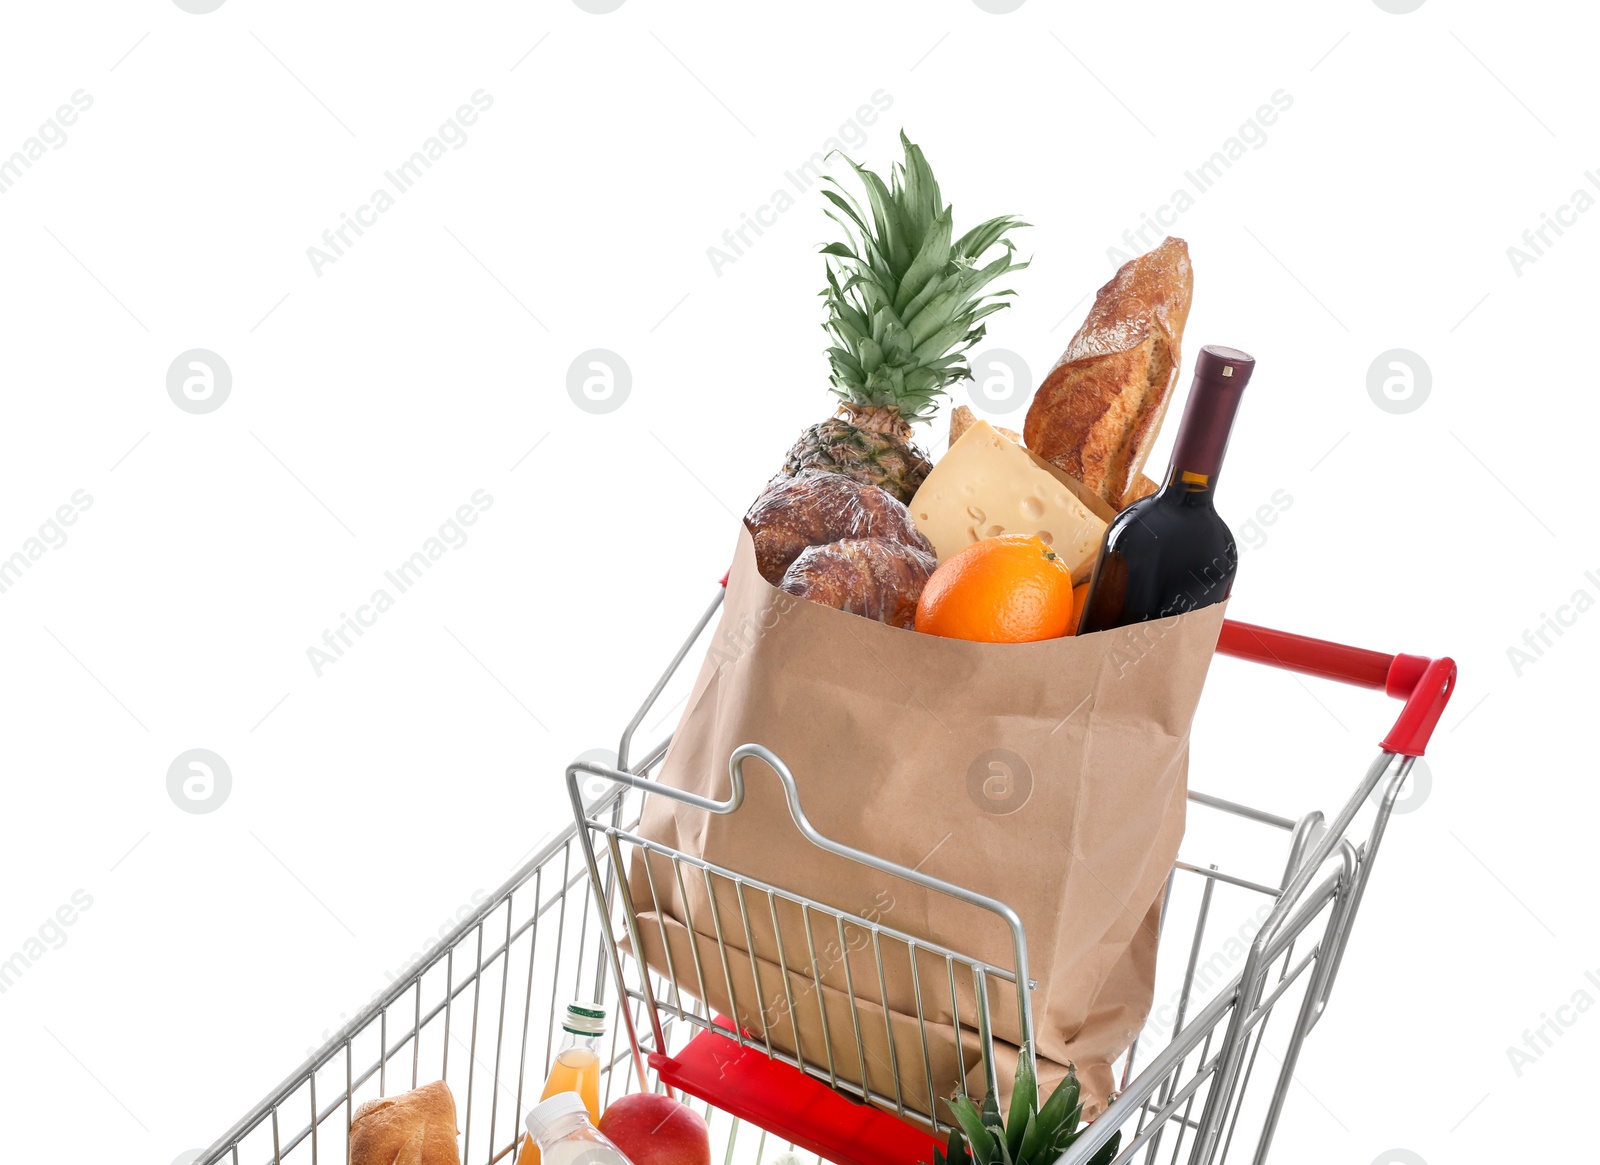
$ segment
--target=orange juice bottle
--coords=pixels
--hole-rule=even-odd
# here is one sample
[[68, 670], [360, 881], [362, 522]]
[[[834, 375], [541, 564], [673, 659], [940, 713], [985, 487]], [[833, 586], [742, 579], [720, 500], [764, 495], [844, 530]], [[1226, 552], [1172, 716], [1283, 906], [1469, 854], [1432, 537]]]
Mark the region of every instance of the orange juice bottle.
[[[582, 1100], [592, 1122], [597, 1125], [600, 1118], [599, 1090], [600, 1060], [599, 1044], [606, 1030], [606, 1011], [594, 1004], [572, 1003], [567, 1006], [562, 1026], [563, 1038], [540, 1098], [541, 1102], [561, 1092], [575, 1092]], [[516, 1165], [540, 1165], [540, 1153], [534, 1138], [524, 1135]]]

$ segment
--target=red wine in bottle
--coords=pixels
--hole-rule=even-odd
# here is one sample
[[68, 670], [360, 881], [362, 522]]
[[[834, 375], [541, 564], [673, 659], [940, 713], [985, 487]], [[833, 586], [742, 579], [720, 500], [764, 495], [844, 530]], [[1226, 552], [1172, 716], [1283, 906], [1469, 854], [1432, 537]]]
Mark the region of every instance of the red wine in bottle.
[[1234, 417], [1254, 367], [1253, 357], [1234, 349], [1209, 344], [1201, 349], [1166, 480], [1156, 493], [1130, 504], [1109, 524], [1091, 580], [1078, 635], [1180, 614], [1223, 601], [1229, 596], [1237, 567], [1237, 547], [1229, 527], [1215, 511], [1212, 499]]

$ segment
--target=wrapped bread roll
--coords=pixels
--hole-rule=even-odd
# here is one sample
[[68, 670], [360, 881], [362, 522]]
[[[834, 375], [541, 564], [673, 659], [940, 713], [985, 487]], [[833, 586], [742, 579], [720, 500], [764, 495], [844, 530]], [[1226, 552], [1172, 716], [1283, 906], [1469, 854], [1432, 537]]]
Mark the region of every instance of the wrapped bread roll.
[[932, 552], [932, 547], [917, 529], [906, 506], [883, 489], [828, 471], [808, 468], [793, 477], [775, 477], [746, 514], [745, 523], [752, 533], [759, 572], [776, 586], [788, 568], [805, 549], [849, 538], [882, 539]]
[[779, 587], [789, 594], [904, 629], [913, 630], [917, 604], [925, 584], [939, 564], [932, 552], [881, 538], [847, 539], [805, 549], [785, 572]]

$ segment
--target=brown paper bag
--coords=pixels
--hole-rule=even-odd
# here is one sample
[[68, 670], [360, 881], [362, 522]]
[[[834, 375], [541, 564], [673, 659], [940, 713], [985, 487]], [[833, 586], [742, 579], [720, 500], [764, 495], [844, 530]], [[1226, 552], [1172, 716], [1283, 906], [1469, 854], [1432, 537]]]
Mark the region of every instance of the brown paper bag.
[[[1113, 1087], [1111, 1065], [1142, 1028], [1151, 1004], [1161, 894], [1184, 828], [1188, 731], [1223, 618], [1223, 605], [1115, 631], [1029, 644], [977, 644], [902, 630], [788, 596], [760, 578], [749, 533], [741, 532], [721, 619], [661, 772], [660, 783], [718, 800], [729, 797], [729, 755], [745, 742], [766, 745], [786, 763], [796, 780], [803, 809], [822, 835], [1010, 904], [1026, 927], [1039, 1075], [1048, 1082], [1076, 1063], [1089, 1116], [1100, 1111]], [[734, 814], [717, 815], [659, 796], [647, 797], [639, 832], [651, 840], [859, 917], [861, 926], [803, 912], [795, 902], [636, 851], [628, 886], [647, 963], [756, 1037], [876, 1093], [881, 1102], [948, 1117], [938, 1104], [964, 1078], [974, 1096], [984, 1090], [974, 981], [970, 969], [870, 931], [872, 923], [1005, 969], [1014, 967], [1010, 931], [996, 915], [818, 849], [795, 830], [776, 777], [754, 759], [745, 763], [746, 801]], [[990, 976], [986, 987], [1004, 1091], [1022, 1038], [1013, 986]]]

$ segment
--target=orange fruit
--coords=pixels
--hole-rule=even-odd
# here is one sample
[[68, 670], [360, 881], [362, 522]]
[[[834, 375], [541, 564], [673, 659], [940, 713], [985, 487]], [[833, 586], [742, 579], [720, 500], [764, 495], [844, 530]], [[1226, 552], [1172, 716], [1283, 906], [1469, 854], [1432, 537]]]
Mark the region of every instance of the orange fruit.
[[1055, 638], [1070, 633], [1074, 606], [1071, 573], [1064, 561], [1047, 545], [1035, 536], [1007, 535], [981, 541], [946, 560], [927, 581], [916, 609], [915, 630], [945, 637], [985, 642], [1016, 643]]
[[1086, 582], [1073, 588], [1072, 603], [1072, 611], [1070, 623], [1072, 629], [1070, 633], [1075, 635], [1080, 625], [1090, 584]]

